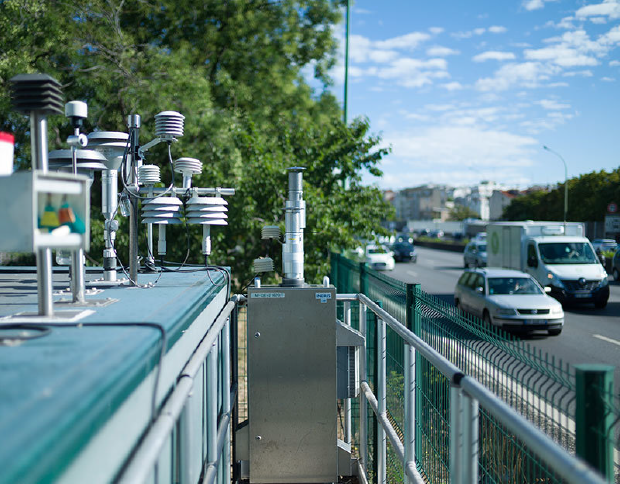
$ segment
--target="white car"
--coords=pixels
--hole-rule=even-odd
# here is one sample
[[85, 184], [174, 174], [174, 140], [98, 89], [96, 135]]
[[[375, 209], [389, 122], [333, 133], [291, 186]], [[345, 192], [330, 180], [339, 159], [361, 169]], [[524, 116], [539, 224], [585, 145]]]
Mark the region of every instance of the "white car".
[[507, 329], [519, 329], [527, 331], [540, 330], [547, 330], [549, 335], [560, 335], [564, 324], [564, 316], [562, 305], [555, 299], [547, 295], [545, 291], [529, 274], [514, 270], [491, 268], [483, 268], [465, 271], [459, 279], [455, 288], [455, 303], [458, 308], [482, 318], [487, 324], [498, 326]]
[[368, 245], [366, 248], [365, 257], [365, 261], [373, 270], [387, 270], [392, 271], [395, 267], [395, 260], [392, 252], [383, 245]]

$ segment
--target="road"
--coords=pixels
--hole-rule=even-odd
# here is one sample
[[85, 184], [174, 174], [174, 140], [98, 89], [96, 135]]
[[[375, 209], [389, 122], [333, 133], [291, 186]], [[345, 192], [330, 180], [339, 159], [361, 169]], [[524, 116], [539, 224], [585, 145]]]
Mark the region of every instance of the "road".
[[[573, 308], [565, 308], [565, 325], [561, 335], [549, 338], [544, 332], [520, 336], [522, 340], [564, 362], [573, 365], [583, 363], [595, 363], [615, 366], [615, 390], [620, 386], [620, 283], [612, 281], [610, 285], [611, 294], [607, 307], [602, 310], [597, 310], [591, 305]], [[453, 291], [458, 278], [463, 271], [463, 256], [459, 253], [416, 247], [418, 254], [418, 263], [397, 263], [395, 270], [387, 274], [396, 279], [411, 283], [420, 283], [423, 290], [449, 302], [453, 302]]]

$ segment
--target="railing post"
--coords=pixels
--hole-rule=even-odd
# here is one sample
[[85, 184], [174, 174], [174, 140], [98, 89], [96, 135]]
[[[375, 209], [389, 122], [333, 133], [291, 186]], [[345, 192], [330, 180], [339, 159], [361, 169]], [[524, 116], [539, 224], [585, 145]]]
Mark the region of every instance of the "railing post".
[[[360, 421], [359, 452], [360, 450], [360, 462], [364, 470], [367, 472], [368, 456], [367, 457], [368, 433], [368, 428], [367, 403], [364, 392], [360, 391], [359, 401]], [[367, 366], [367, 308], [360, 300], [359, 309], [359, 331], [364, 337], [364, 345], [361, 349], [360, 366], [360, 381], [368, 381]]]
[[[345, 442], [352, 443], [351, 420], [351, 398], [345, 398], [344, 401], [344, 415], [345, 413], [344, 432]], [[344, 324], [351, 327], [351, 305], [350, 301], [344, 301]]]
[[609, 483], [614, 481], [614, 461], [613, 457], [614, 447], [611, 431], [613, 423], [612, 403], [613, 393], [613, 377], [614, 367], [608, 365], [582, 364], [576, 366], [576, 453], [604, 476]]
[[[404, 480], [405, 484], [409, 484], [410, 480], [406, 473], [406, 469], [409, 462], [416, 464], [415, 453], [415, 431], [416, 427], [415, 410], [416, 403], [415, 392], [416, 391], [415, 384], [416, 353], [414, 348], [405, 342], [404, 355], [404, 449], [405, 453], [404, 472]], [[413, 331], [415, 309], [414, 288], [414, 284], [406, 284], [406, 327]]]
[[452, 484], [470, 484], [465, 479], [462, 458], [463, 454], [462, 449], [463, 445], [462, 418], [462, 392], [459, 386], [451, 382], [450, 385], [450, 409], [449, 432], [449, 472], [450, 478], [449, 482]]
[[[377, 347], [377, 380], [378, 384], [377, 391], [378, 409], [380, 415], [386, 416], [386, 323], [381, 319], [377, 319], [377, 339], [376, 343]], [[386, 484], [386, 473], [387, 449], [386, 434], [382, 425], [380, 425], [376, 434], [377, 484]]]
[[207, 387], [206, 396], [206, 414], [207, 444], [206, 459], [207, 463], [212, 463], [216, 461], [217, 443], [217, 370], [217, 355], [215, 354], [216, 344], [214, 343], [208, 354], [206, 361], [206, 383]]
[[463, 430], [462, 437], [462, 448], [463, 452], [462, 457], [463, 482], [474, 483], [478, 482], [479, 439], [479, 429], [478, 424], [479, 420], [479, 402], [462, 392], [461, 396], [462, 412], [462, 426]]
[[[223, 375], [222, 381], [223, 399], [222, 413], [231, 413], [231, 403], [230, 394], [231, 382], [230, 335], [231, 318], [229, 318], [225, 324], [222, 331]], [[222, 483], [231, 483], [231, 423], [229, 423], [226, 433], [226, 441], [223, 448], [222, 473]]]
[[233, 467], [232, 472], [232, 480], [236, 483], [239, 479], [239, 470], [237, 462], [236, 449], [236, 433], [238, 426], [238, 422], [239, 416], [238, 411], [240, 387], [238, 377], [238, 340], [238, 322], [239, 302], [237, 302], [231, 314], [230, 323], [231, 353], [231, 364], [232, 382], [237, 385], [237, 391], [235, 395], [235, 401], [232, 406], [231, 424], [232, 432], [231, 438], [233, 439], [232, 452], [232, 463]]

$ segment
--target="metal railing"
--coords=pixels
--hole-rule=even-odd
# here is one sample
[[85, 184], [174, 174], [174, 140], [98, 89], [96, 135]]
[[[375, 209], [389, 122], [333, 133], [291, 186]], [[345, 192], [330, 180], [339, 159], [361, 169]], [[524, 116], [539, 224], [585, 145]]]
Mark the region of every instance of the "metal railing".
[[[148, 481], [149, 476], [157, 476], [154, 482], [165, 482], [169, 479], [160, 479], [158, 466], [172, 468], [170, 482], [199, 482], [203, 484], [231, 483], [231, 415], [236, 397], [236, 375], [231, 375], [231, 350], [236, 359], [236, 305], [239, 297], [235, 296], [226, 304], [201, 341], [177, 378], [177, 383], [145, 435], [140, 445], [117, 480], [121, 484], [141, 484]], [[178, 461], [171, 464], [161, 462], [166, 444], [170, 446]], [[192, 405], [192, 399], [201, 398], [201, 405]], [[197, 439], [195, 434], [204, 428], [205, 435]], [[231, 346], [231, 326], [233, 333]], [[233, 365], [233, 373], [237, 365]]]
[[[585, 378], [589, 385], [585, 390], [578, 390], [580, 370], [529, 346], [523, 341], [458, 310], [452, 302], [451, 287], [440, 297], [424, 293], [418, 284], [407, 284], [332, 252], [332, 279], [340, 293], [362, 293], [366, 295], [466, 374], [475, 378], [498, 397], [571, 453], [577, 453], [602, 472], [610, 482], [620, 482], [619, 450], [620, 446], [620, 399], [608, 377], [614, 375], [611, 370], [597, 379]], [[416, 419], [418, 465], [427, 482], [446, 482], [449, 474], [448, 444], [447, 437], [450, 432], [450, 382], [423, 358], [416, 365], [417, 388]], [[480, 475], [483, 482], [506, 482], [505, 474], [520, 475], [514, 482], [533, 482], [536, 478], [548, 482], [559, 482], [522, 443], [516, 439], [483, 407], [480, 413], [480, 433], [486, 441], [495, 440], [503, 444], [498, 446], [483, 445], [480, 449]], [[387, 364], [387, 415], [402, 437], [405, 402], [404, 381], [406, 358], [400, 336], [388, 327], [386, 339]], [[356, 329], [367, 323], [369, 332], [368, 376], [370, 382], [374, 382], [377, 365], [375, 359], [376, 324], [371, 318], [366, 322], [359, 321], [354, 310], [351, 324]], [[392, 470], [400, 466], [392, 449], [388, 454], [388, 475], [391, 482], [403, 482]], [[589, 419], [592, 413], [586, 410], [592, 403], [582, 398], [584, 394], [593, 398], [600, 409], [595, 422], [579, 423]], [[359, 304], [354, 301], [340, 303], [338, 312], [342, 319], [344, 307]], [[364, 410], [353, 403], [353, 419], [360, 417]], [[371, 451], [369, 455], [370, 473], [374, 472], [376, 465]], [[374, 445], [374, 428], [371, 424], [369, 448]]]
[[[365, 356], [361, 365], [360, 425], [359, 434], [361, 467], [366, 470], [368, 462], [366, 443], [368, 436], [367, 419], [362, 410], [369, 403], [380, 425], [375, 436], [376, 472], [376, 483], [388, 483], [386, 466], [387, 456], [386, 436], [390, 441], [401, 465], [405, 483], [421, 483], [426, 482], [418, 470], [419, 457], [416, 453], [415, 430], [416, 422], [416, 355], [420, 356], [450, 382], [449, 435], [449, 478], [452, 483], [471, 483], [479, 481], [479, 452], [481, 440], [485, 437], [479, 435], [479, 420], [482, 409], [513, 434], [513, 438], [518, 440], [544, 463], [549, 471], [565, 482], [578, 484], [606, 482], [577, 457], [573, 456], [502, 401], [474, 378], [463, 374], [460, 369], [408, 329], [389, 313], [363, 294], [338, 294], [338, 301], [359, 301], [360, 332], [367, 338], [367, 310], [371, 311], [376, 317], [376, 350], [377, 371], [375, 378], [376, 397], [368, 383]], [[398, 430], [392, 423], [387, 412], [386, 384], [388, 377], [386, 370], [386, 338], [387, 326], [402, 338], [405, 361], [404, 391], [405, 397], [404, 422], [404, 437], [402, 443]], [[520, 482], [509, 478], [508, 482]]]

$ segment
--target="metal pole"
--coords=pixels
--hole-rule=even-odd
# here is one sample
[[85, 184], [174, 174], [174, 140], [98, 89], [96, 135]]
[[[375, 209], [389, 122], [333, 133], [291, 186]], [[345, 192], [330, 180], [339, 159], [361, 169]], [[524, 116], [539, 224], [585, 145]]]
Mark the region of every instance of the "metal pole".
[[564, 221], [565, 233], [566, 231], [567, 214], [568, 206], [568, 186], [567, 182], [568, 178], [567, 165], [564, 159], [560, 154], [546, 146], [543, 146], [544, 149], [554, 154], [560, 158], [564, 165], [565, 171], [565, 176], [564, 199], [564, 215], [563, 219]]
[[[367, 404], [364, 393], [360, 392], [359, 400], [360, 422], [360, 435], [359, 440], [360, 458], [361, 464], [366, 471], [367, 467], [367, 443], [368, 435]], [[360, 302], [359, 309], [359, 329], [364, 338], [364, 345], [360, 350], [362, 353], [360, 359], [360, 380], [363, 382], [368, 380], [367, 371], [367, 309], [365, 305]]]
[[190, 392], [183, 409], [179, 418], [180, 445], [179, 454], [179, 460], [180, 482], [185, 483], [194, 482], [194, 478], [191, 471], [192, 471], [191, 459], [193, 454], [191, 450], [192, 434], [192, 426], [190, 420], [190, 412], [189, 410], [192, 393]]
[[450, 419], [449, 442], [449, 472], [451, 484], [469, 484], [468, 480], [464, 480], [462, 457], [462, 403], [461, 399], [462, 395], [461, 388], [451, 382], [450, 391]]
[[349, 53], [349, 44], [350, 22], [350, 0], [347, 0], [346, 17], [345, 47], [345, 66], [344, 89], [344, 110], [343, 119], [346, 126], [348, 119], [348, 75]]
[[217, 355], [213, 353], [217, 343], [214, 342], [208, 354], [206, 361], [206, 366], [207, 376], [206, 381], [207, 389], [206, 393], [207, 433], [207, 443], [206, 462], [215, 462], [217, 455], [217, 375]]
[[[378, 386], [377, 391], [378, 409], [381, 416], [385, 417], [386, 413], [386, 324], [384, 320], [378, 318], [377, 323], [377, 360], [378, 364], [377, 371], [377, 376]], [[383, 426], [378, 426], [377, 437], [376, 435], [377, 443], [377, 480], [378, 484], [382, 484], [386, 483], [386, 471], [387, 449], [386, 434]]]
[[404, 478], [406, 484], [410, 483], [406, 470], [409, 463], [415, 465], [415, 370], [415, 349], [410, 345], [405, 343], [404, 354], [404, 378], [405, 382], [404, 393], [404, 465]]
[[71, 284], [73, 299], [72, 297], [73, 302], [82, 303], [85, 301], [85, 279], [84, 272], [85, 268], [84, 261], [84, 252], [82, 248], [80, 248], [72, 251], [71, 264]]
[[37, 266], [38, 294], [38, 301], [39, 315], [52, 317], [54, 313], [53, 308], [53, 302], [52, 291], [53, 287], [52, 276], [52, 266], [51, 249], [48, 248], [38, 249], [36, 258]]
[[31, 139], [31, 145], [32, 167], [33, 170], [38, 170], [44, 173], [48, 173], [48, 157], [47, 128], [47, 121], [46, 116], [33, 111], [30, 115]]
[[479, 411], [479, 406], [478, 401], [470, 397], [466, 394], [462, 392], [462, 424], [463, 426], [462, 447], [463, 452], [461, 461], [463, 466], [463, 482], [478, 483], [479, 438], [479, 429], [478, 425]]
[[[345, 442], [350, 443], [352, 442], [352, 433], [351, 429], [352, 425], [351, 420], [351, 399], [347, 397], [344, 401], [344, 414], [345, 418], [344, 427], [344, 432]], [[351, 304], [347, 300], [344, 304], [344, 324], [351, 327]]]
[[[231, 413], [231, 400], [230, 396], [231, 378], [231, 354], [230, 335], [231, 319], [230, 317], [223, 328], [222, 337], [223, 367], [223, 414]], [[231, 456], [231, 430], [229, 424], [226, 431], [226, 438], [223, 450], [223, 466], [223, 483], [231, 483], [231, 466], [229, 465]]]
[[[130, 193], [129, 196], [130, 207], [129, 226], [129, 250], [130, 284], [137, 284], [137, 278], [139, 265], [138, 258], [138, 254], [139, 204], [139, 200]], [[138, 160], [139, 134], [141, 123], [141, 119], [139, 115], [128, 115], [128, 125], [130, 132], [131, 145], [130, 148], [130, 159], [131, 165], [136, 165]], [[129, 175], [129, 184], [133, 185], [137, 183], [135, 170], [131, 169]]]

